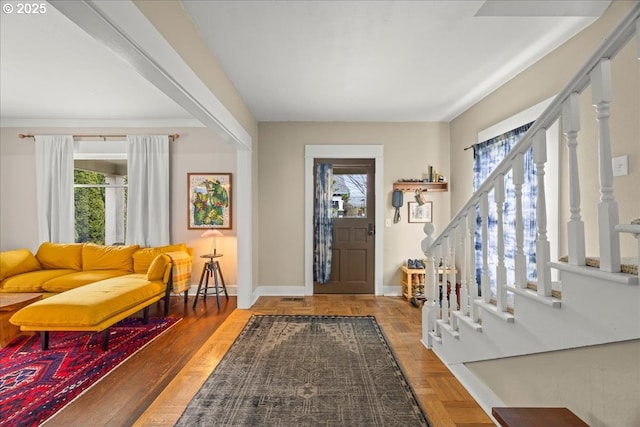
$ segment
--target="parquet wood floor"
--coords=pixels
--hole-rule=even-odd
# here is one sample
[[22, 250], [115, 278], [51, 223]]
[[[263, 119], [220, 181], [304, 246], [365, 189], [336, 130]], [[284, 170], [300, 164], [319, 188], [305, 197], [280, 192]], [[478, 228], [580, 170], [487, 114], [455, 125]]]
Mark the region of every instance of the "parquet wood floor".
[[341, 295], [320, 295], [301, 298], [261, 297], [250, 310], [238, 310], [233, 297], [218, 311], [214, 299], [208, 300], [205, 305], [199, 302], [196, 310], [191, 309], [192, 299], [185, 306], [181, 298], [172, 298], [170, 315], [183, 318], [179, 323], [131, 358], [50, 420], [46, 426], [173, 426], [188, 403], [234, 341], [252, 314], [269, 314], [374, 315], [383, 329], [433, 426], [482, 427], [494, 426], [491, 420], [436, 356], [421, 344], [421, 311], [399, 297], [388, 297]]
[[235, 310], [160, 396], [136, 422], [135, 426], [171, 426], [178, 419], [185, 407], [233, 342], [252, 314], [346, 315], [374, 315], [383, 329], [419, 400], [434, 426], [485, 427], [494, 425], [486, 414], [437, 357], [420, 343], [421, 333], [421, 311], [398, 297], [387, 297], [340, 295], [319, 295], [311, 297], [297, 298], [261, 297], [251, 310]]

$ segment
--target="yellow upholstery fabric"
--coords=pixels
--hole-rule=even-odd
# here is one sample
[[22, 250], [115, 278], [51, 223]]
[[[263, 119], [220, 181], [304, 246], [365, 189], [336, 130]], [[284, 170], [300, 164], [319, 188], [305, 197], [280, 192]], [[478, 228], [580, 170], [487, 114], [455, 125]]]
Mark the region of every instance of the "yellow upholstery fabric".
[[129, 275], [105, 280], [70, 290], [37, 302], [21, 309], [10, 318], [10, 322], [15, 325], [25, 326], [24, 330], [66, 330], [63, 328], [89, 328], [102, 323], [150, 299], [156, 299], [165, 293], [166, 286], [160, 281], [148, 281], [138, 276]]
[[2, 281], [1, 286], [1, 292], [44, 292], [43, 286], [47, 281], [76, 272], [75, 270], [67, 269], [60, 269], [58, 270], [40, 270], [16, 275], [9, 277]]
[[82, 286], [110, 278], [122, 276], [130, 274], [128, 271], [120, 270], [94, 270], [90, 271], [84, 271], [76, 272], [52, 279], [42, 284], [42, 289], [49, 292], [64, 292]]
[[164, 276], [167, 265], [171, 263], [171, 259], [167, 255], [161, 254], [154, 259], [147, 271], [146, 278], [151, 281], [157, 280], [158, 281], [163, 281]]
[[133, 264], [132, 255], [139, 249], [139, 245], [115, 246], [106, 246], [90, 244], [85, 244], [82, 249], [82, 265], [84, 271], [97, 270], [121, 270], [133, 272]]
[[147, 273], [152, 263], [158, 255], [169, 252], [180, 251], [187, 251], [186, 244], [182, 243], [180, 244], [169, 245], [160, 247], [142, 248], [138, 249], [133, 255], [133, 271], [136, 273]]
[[36, 257], [44, 269], [72, 269], [78, 271], [82, 271], [82, 251], [84, 244], [67, 244], [44, 242], [40, 246], [36, 254]]
[[1, 281], [8, 277], [23, 273], [39, 270], [42, 268], [39, 262], [29, 249], [18, 249], [16, 250], [6, 251], [0, 253], [0, 281]]

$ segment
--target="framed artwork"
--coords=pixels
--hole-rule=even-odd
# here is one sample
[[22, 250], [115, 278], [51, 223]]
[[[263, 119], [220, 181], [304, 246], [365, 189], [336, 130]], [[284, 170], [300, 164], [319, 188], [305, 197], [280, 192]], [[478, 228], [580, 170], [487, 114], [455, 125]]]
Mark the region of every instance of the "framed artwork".
[[231, 173], [188, 173], [187, 191], [188, 197], [188, 229], [232, 229], [232, 210]]
[[408, 223], [432, 223], [432, 202], [429, 201], [420, 206], [417, 202], [408, 202]]

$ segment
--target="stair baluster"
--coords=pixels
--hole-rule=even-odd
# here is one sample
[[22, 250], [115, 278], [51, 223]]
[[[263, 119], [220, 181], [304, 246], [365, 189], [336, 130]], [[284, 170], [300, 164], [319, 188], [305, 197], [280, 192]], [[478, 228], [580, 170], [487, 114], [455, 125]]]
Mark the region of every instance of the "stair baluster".
[[455, 249], [456, 245], [456, 235], [457, 227], [454, 227], [449, 237], [449, 272], [450, 294], [451, 296], [449, 302], [450, 310], [453, 311], [457, 310], [456, 273], [456, 253]]
[[562, 107], [562, 122], [567, 140], [568, 158], [570, 217], [567, 225], [568, 239], [568, 249], [569, 263], [578, 266], [583, 266], [586, 264], [585, 249], [585, 237], [584, 224], [581, 218], [580, 197], [580, 186], [578, 172], [577, 147], [578, 143], [577, 138], [577, 134], [580, 129], [579, 96], [577, 92], [570, 94]]
[[479, 291], [478, 284], [476, 280], [475, 251], [475, 242], [476, 220], [477, 220], [476, 213], [476, 206], [474, 205], [469, 210], [467, 216], [469, 240], [469, 257], [468, 280], [469, 293], [470, 301], [469, 314], [472, 320], [477, 323], [479, 320], [479, 310], [476, 301], [479, 297]]
[[524, 253], [523, 217], [522, 194], [522, 187], [524, 183], [524, 154], [519, 152], [514, 161], [512, 172], [512, 179], [515, 189], [515, 197], [516, 217], [515, 221], [516, 235], [516, 251], [514, 263], [515, 271], [515, 287], [523, 289], [527, 287], [527, 274], [526, 257]]
[[491, 298], [491, 288], [488, 261], [488, 250], [487, 252], [488, 244], [488, 196], [487, 192], [483, 192], [480, 196], [480, 208], [481, 228], [482, 250], [482, 264], [483, 262], [482, 271], [481, 282], [482, 300], [489, 305]]
[[458, 235], [459, 241], [459, 249], [460, 279], [460, 305], [459, 309], [463, 315], [468, 316], [469, 312], [468, 299], [467, 279], [466, 246], [466, 228], [467, 218], [465, 214], [462, 218], [459, 224], [459, 231]]
[[441, 318], [444, 323], [449, 323], [449, 308], [448, 295], [447, 276], [446, 272], [449, 267], [448, 250], [448, 244], [449, 240], [447, 235], [442, 241], [442, 260], [443, 258], [442, 267], [443, 271], [442, 275], [441, 292]]
[[537, 230], [536, 253], [536, 265], [538, 281], [537, 288], [538, 295], [550, 298], [552, 289], [551, 272], [549, 264], [550, 260], [550, 244], [547, 237], [547, 220], [546, 197], [544, 178], [545, 172], [545, 164], [547, 160], [546, 139], [546, 129], [542, 128], [533, 136], [533, 156], [536, 169], [537, 185], [536, 216]]
[[591, 73], [592, 100], [597, 112], [599, 149], [599, 171], [601, 200], [598, 206], [598, 221], [599, 227], [600, 269], [609, 272], [620, 272], [620, 244], [619, 235], [614, 227], [619, 223], [618, 204], [614, 197], [612, 160], [609, 121], [610, 113], [609, 106], [612, 99], [611, 76], [611, 63], [609, 59], [602, 59]]
[[498, 261], [496, 269], [496, 290], [497, 310], [503, 312], [507, 311], [506, 275], [505, 255], [504, 236], [504, 210], [505, 194], [504, 175], [499, 173], [495, 180], [494, 189], [494, 198], [496, 206], [497, 220], [497, 234], [496, 239], [497, 243]]

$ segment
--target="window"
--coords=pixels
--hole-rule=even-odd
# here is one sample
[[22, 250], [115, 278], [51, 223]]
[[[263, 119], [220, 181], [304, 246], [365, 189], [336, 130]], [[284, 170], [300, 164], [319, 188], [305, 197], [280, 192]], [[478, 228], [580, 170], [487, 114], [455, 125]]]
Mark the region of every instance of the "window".
[[347, 218], [366, 217], [367, 203], [367, 175], [343, 169], [339, 166], [334, 166], [333, 175], [333, 185], [332, 210], [334, 218]]
[[[527, 259], [527, 280], [537, 280], [535, 249], [536, 235], [536, 198], [537, 190], [535, 170], [531, 147], [524, 155], [524, 169], [525, 173], [522, 198], [523, 220], [523, 243], [525, 255]], [[533, 122], [532, 122], [481, 143], [474, 145], [474, 175], [473, 185], [474, 193], [480, 187], [495, 168], [524, 135]], [[503, 206], [504, 238], [504, 245], [505, 249], [504, 260], [507, 271], [507, 284], [515, 284], [515, 258], [516, 246], [515, 223], [515, 188], [512, 181], [512, 171], [505, 176], [505, 202]], [[488, 217], [488, 244], [487, 248], [490, 280], [492, 289], [495, 293], [496, 282], [497, 252], [498, 241], [497, 236], [497, 216], [494, 195], [494, 190], [488, 193], [489, 208]], [[481, 241], [481, 220], [478, 209], [475, 238], [476, 244], [476, 277], [477, 283], [481, 283], [482, 267], [483, 263]]]
[[[119, 147], [119, 142], [92, 142], [81, 141], [76, 147], [74, 158], [74, 204], [75, 226], [75, 242], [80, 243], [89, 242], [97, 244], [111, 245], [125, 243], [127, 190], [127, 163], [126, 148]], [[113, 152], [104, 152], [108, 150]]]

